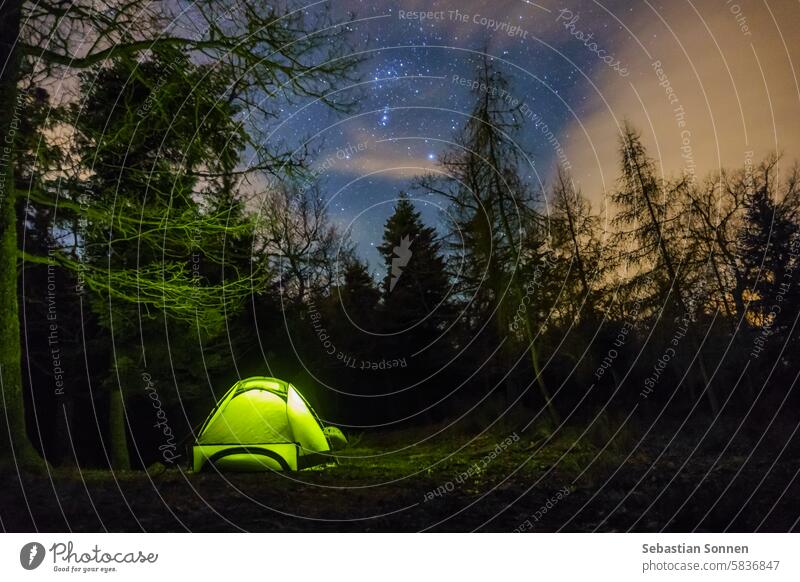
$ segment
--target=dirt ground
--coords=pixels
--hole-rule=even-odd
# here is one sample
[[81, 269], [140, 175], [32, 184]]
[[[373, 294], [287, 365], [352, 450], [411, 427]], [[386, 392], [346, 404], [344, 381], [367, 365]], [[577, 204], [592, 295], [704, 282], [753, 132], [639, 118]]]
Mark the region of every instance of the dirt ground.
[[776, 427], [773, 441], [782, 445], [770, 446], [770, 436], [757, 440], [742, 434], [733, 441], [725, 435], [691, 435], [684, 431], [674, 440], [668, 430], [639, 442], [639, 437], [578, 439], [579, 431], [554, 437], [529, 431], [522, 434], [509, 429], [470, 437], [463, 435], [424, 439], [413, 431], [359, 437], [331, 463], [297, 473], [195, 474], [176, 468], [114, 473], [96, 470], [57, 469], [49, 475], [18, 474], [7, 468], [0, 473], [0, 522], [4, 531], [452, 531], [785, 531], [798, 529], [800, 456], [793, 447], [784, 448], [789, 435]]

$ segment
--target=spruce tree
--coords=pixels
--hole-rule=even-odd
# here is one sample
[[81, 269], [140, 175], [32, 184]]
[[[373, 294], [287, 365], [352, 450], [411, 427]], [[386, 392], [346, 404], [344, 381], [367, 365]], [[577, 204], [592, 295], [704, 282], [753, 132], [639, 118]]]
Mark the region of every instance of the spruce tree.
[[[800, 237], [800, 227], [792, 218], [792, 199], [774, 200], [770, 180], [764, 180], [760, 187], [756, 188], [746, 200], [745, 219], [741, 236], [740, 251], [748, 278], [746, 286], [748, 290], [748, 310], [751, 322], [760, 327], [769, 326], [772, 334], [791, 325], [792, 313], [797, 307], [796, 302], [798, 294], [794, 271], [797, 267], [797, 250]], [[769, 167], [768, 172], [774, 171]]]
[[372, 331], [375, 324], [375, 316], [380, 298], [380, 291], [376, 287], [375, 282], [369, 272], [367, 264], [354, 258], [349, 261], [346, 265], [339, 299], [353, 325], [368, 331]]
[[431, 336], [438, 329], [441, 315], [436, 312], [441, 310], [442, 304], [448, 293], [448, 283], [444, 261], [440, 253], [440, 245], [437, 239], [435, 229], [424, 225], [420, 214], [405, 193], [401, 193], [392, 215], [385, 224], [383, 243], [377, 248], [384, 260], [386, 271], [382, 287], [382, 294], [386, 315], [386, 326], [389, 330], [398, 331], [429, 319], [423, 326]]
[[385, 358], [403, 362], [401, 366], [394, 369], [382, 384], [400, 393], [382, 402], [382, 408], [387, 409], [395, 416], [399, 413], [406, 416], [428, 409], [444, 395], [441, 390], [442, 382], [436, 378], [451, 359], [446, 328], [451, 315], [448, 300], [449, 284], [435, 229], [424, 224], [420, 213], [405, 194], [401, 193], [393, 213], [385, 223], [383, 243], [377, 248], [384, 260], [385, 275], [382, 286], [382, 307], [379, 328], [385, 334], [380, 343]]

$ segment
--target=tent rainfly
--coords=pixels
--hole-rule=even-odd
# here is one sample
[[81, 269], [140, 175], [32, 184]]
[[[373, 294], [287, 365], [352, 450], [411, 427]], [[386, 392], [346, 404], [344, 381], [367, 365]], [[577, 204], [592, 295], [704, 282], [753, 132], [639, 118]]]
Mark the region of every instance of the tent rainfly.
[[240, 381], [233, 385], [210, 414], [198, 433], [192, 451], [193, 470], [197, 472], [212, 465], [221, 470], [246, 472], [270, 470], [293, 471], [324, 462], [331, 447], [316, 415], [301, 394], [293, 385], [272, 377], [252, 377]]

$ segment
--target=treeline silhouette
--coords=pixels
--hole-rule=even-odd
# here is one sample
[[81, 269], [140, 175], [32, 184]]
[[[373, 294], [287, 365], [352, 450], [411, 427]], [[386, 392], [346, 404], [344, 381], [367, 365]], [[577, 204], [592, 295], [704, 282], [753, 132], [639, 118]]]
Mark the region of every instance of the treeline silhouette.
[[[527, 128], [521, 111], [499, 97], [511, 82], [487, 58], [478, 64], [475, 106], [441, 158], [441, 172], [419, 177], [398, 197], [379, 246], [380, 264], [368, 265], [328, 215], [320, 185], [307, 185], [304, 161], [260, 150], [258, 159], [279, 177], [259, 188], [241, 180], [243, 158], [259, 141], [236, 120], [248, 101], [231, 96], [227, 68], [196, 63], [186, 51], [165, 47], [138, 61], [123, 58], [82, 75], [79, 100], [55, 110], [45, 89], [26, 91], [14, 178], [21, 195], [15, 205], [17, 247], [24, 260], [17, 274], [23, 402], [27, 437], [50, 463], [141, 468], [161, 458], [160, 446], [173, 443], [179, 452], [219, 396], [240, 377], [272, 374], [298, 384], [326, 421], [356, 432], [461, 419], [472, 428], [486, 427], [508, 411], [549, 428], [584, 423], [598, 414], [625, 417], [635, 412], [644, 420], [726, 416], [758, 425], [797, 408], [800, 211], [797, 169], [784, 167], [776, 156], [704, 177], [661, 177], [636, 128], [620, 128], [619, 172], [609, 221], [597, 214], [562, 166], [544, 189], [526, 179], [531, 157], [521, 148]], [[434, 193], [447, 202], [438, 227], [424, 224], [414, 199]], [[69, 127], [69, 146], [58, 142]]]

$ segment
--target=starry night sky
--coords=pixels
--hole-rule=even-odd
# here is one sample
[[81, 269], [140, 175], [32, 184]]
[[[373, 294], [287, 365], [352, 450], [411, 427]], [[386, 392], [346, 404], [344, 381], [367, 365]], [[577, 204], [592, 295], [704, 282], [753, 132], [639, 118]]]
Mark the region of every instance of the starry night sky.
[[[737, 93], [740, 102], [751, 77], [734, 66], [729, 80], [734, 90], [719, 86], [720, 99], [707, 103], [715, 91], [704, 84], [705, 70], [718, 70], [713, 53], [691, 43], [699, 26], [705, 27], [708, 43], [730, 61], [750, 44], [760, 49], [760, 65], [769, 60], [764, 51], [786, 54], [786, 48], [772, 44], [773, 33], [756, 28], [777, 25], [763, 20], [764, 10], [750, 12], [751, 35], [743, 36], [739, 22], [717, 2], [703, 13], [690, 11], [688, 5], [648, 3], [544, 0], [538, 4], [523, 0], [440, 2], [366, 0], [328, 3], [335, 23], [353, 18], [347, 29], [352, 42], [366, 59], [360, 69], [361, 83], [342, 94], [359, 98], [354, 112], [341, 116], [317, 107], [286, 109], [276, 137], [294, 144], [301, 138], [318, 151], [310, 166], [320, 174], [331, 217], [348, 231], [373, 270], [379, 266], [376, 248], [382, 237], [383, 225], [400, 190], [409, 190], [413, 176], [435, 168], [440, 155], [473, 106], [474, 96], [469, 89], [452, 81], [453, 75], [472, 79], [477, 61], [484, 49], [511, 79], [511, 93], [527, 102], [569, 151], [576, 178], [600, 211], [615, 176], [615, 134], [622, 119], [629, 118], [642, 129], [665, 173], [681, 171], [680, 139], [658, 79], [650, 64], [661, 59], [694, 124], [692, 142], [696, 159], [707, 152], [708, 162], [699, 169], [739, 163], [745, 148], [775, 149], [768, 138], [762, 146], [752, 125], [729, 139], [722, 135], [728, 124], [715, 118], [715, 112], [729, 106]], [[555, 166], [555, 153], [540, 131], [523, 127], [522, 146], [532, 155], [537, 170], [526, 172], [533, 184], [546, 184]], [[572, 29], [592, 35], [598, 47], [628, 67], [630, 74], [622, 78], [564, 27], [565, 19], [558, 19], [562, 8], [580, 17]], [[427, 223], [439, 224], [442, 200], [425, 192], [411, 191]], [[764, 85], [774, 93], [790, 94], [794, 87], [775, 85], [784, 73], [767, 71]], [[520, 28], [512, 35], [480, 23], [484, 18]], [[421, 22], [408, 16], [409, 11], [440, 11], [439, 17]], [[731, 152], [720, 154], [719, 144], [732, 139], [739, 145]], [[795, 151], [793, 142], [783, 138], [784, 150]], [[467, 23], [454, 18], [454, 9], [467, 16]], [[710, 119], [713, 135], [703, 133]], [[797, 97], [788, 107], [798, 109]], [[737, 43], [725, 46], [726, 38]]]

